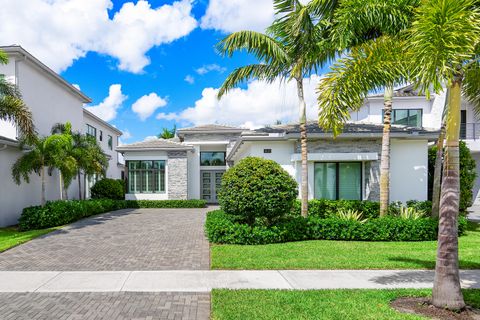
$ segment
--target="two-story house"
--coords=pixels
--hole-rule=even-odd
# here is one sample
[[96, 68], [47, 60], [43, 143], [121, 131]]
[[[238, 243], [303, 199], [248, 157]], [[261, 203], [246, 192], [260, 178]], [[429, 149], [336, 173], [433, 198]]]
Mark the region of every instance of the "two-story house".
[[[90, 98], [73, 86], [20, 46], [7, 46], [0, 49], [9, 55], [9, 63], [5, 65], [0, 65], [0, 71], [7, 79], [18, 86], [26, 104], [32, 111], [34, 123], [38, 134], [44, 136], [49, 135], [53, 124], [71, 122], [73, 130], [88, 133], [87, 125], [95, 129], [97, 133], [97, 139], [110, 160], [107, 176], [113, 178], [121, 178], [122, 167], [118, 160], [118, 154], [115, 150], [121, 132], [84, 109], [83, 105], [91, 102]], [[41, 190], [40, 177], [34, 174], [30, 178], [30, 183], [15, 184], [12, 178], [11, 171], [12, 166], [24, 151], [20, 150], [18, 146], [16, 126], [8, 122], [0, 121], [0, 226], [15, 224], [25, 206], [39, 205], [41, 197]], [[54, 170], [51, 176], [47, 175], [46, 180], [46, 194], [47, 200], [56, 200], [62, 197], [58, 172]], [[68, 189], [68, 198], [73, 199], [78, 198], [78, 182], [74, 181]]]

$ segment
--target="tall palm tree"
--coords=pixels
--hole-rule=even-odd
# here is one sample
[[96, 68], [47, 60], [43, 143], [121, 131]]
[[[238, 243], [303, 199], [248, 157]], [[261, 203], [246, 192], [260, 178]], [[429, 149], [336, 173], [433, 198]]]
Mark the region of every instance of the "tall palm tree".
[[[35, 127], [34, 127], [32, 114], [29, 108], [25, 104], [22, 99], [20, 92], [16, 86], [6, 80], [4, 75], [0, 75], [0, 120], [5, 120], [14, 123], [18, 128], [21, 134], [27, 138], [33, 140], [35, 136]], [[8, 56], [2, 51], [0, 51], [0, 64], [8, 64]]]
[[46, 168], [54, 168], [59, 162], [58, 155], [63, 153], [65, 148], [69, 141], [64, 137], [57, 135], [53, 135], [48, 137], [38, 137], [26, 139], [21, 141], [21, 147], [27, 147], [28, 152], [24, 153], [14, 164], [12, 167], [12, 177], [17, 184], [21, 183], [22, 179], [29, 183], [31, 174], [34, 173], [38, 174], [41, 178], [41, 202], [42, 206], [46, 204], [45, 187]]
[[390, 180], [390, 135], [394, 85], [404, 83], [407, 72], [406, 65], [403, 58], [403, 49], [404, 41], [400, 33], [407, 29], [411, 22], [415, 8], [418, 4], [418, 0], [399, 0], [395, 1], [377, 0], [362, 1], [356, 0], [346, 0], [339, 5], [334, 15], [331, 36], [342, 55], [333, 66], [331, 71], [321, 81], [318, 87], [319, 115], [319, 125], [324, 128], [332, 130], [335, 136], [341, 132], [344, 123], [350, 119], [350, 112], [358, 110], [363, 104], [370, 90], [384, 90], [384, 103], [383, 128], [380, 171], [380, 215], [384, 216], [388, 212]]
[[175, 137], [176, 131], [176, 124], [172, 129], [164, 128], [163, 128], [162, 132], [158, 135], [158, 138], [163, 139], [170, 139]]
[[439, 93], [443, 84], [447, 85], [450, 91], [448, 98], [448, 108], [446, 122], [446, 137], [440, 208], [437, 256], [432, 301], [433, 305], [444, 308], [462, 309], [465, 305], [460, 287], [458, 257], [458, 227], [457, 222], [459, 210], [459, 147], [460, 111], [462, 94], [478, 109], [480, 105], [480, 64], [479, 60], [480, 50], [480, 11], [476, 0], [424, 0], [419, 8], [411, 32], [409, 46], [412, 64], [416, 67], [414, 73], [421, 88], [429, 94], [430, 86]]
[[[66, 177], [65, 188], [67, 188], [75, 175], [77, 176], [79, 195], [79, 199], [82, 199], [82, 192], [81, 177], [83, 172], [84, 177], [95, 174], [101, 174], [105, 175], [106, 170], [108, 167], [108, 161], [107, 157], [97, 142], [95, 138], [78, 132], [72, 132], [70, 123], [56, 123], [51, 130], [52, 134], [63, 134], [71, 137], [71, 147], [68, 148], [68, 152], [65, 158], [67, 160], [63, 169], [62, 177]], [[85, 195], [86, 182], [84, 180], [84, 193]], [[72, 165], [71, 161], [73, 159], [76, 165]]]
[[275, 0], [274, 4], [278, 18], [265, 33], [261, 33], [253, 31], [241, 31], [233, 33], [221, 41], [218, 46], [220, 53], [230, 57], [234, 52], [243, 50], [254, 55], [260, 62], [235, 69], [227, 78], [218, 92], [219, 99], [231, 89], [250, 78], [256, 78], [270, 83], [278, 79], [285, 81], [293, 80], [296, 84], [299, 104], [299, 116], [302, 170], [301, 187], [302, 216], [308, 216], [308, 179], [307, 150], [306, 105], [304, 95], [303, 78], [313, 73], [333, 56], [324, 37], [327, 24], [323, 18], [324, 11], [322, 10], [324, 1], [315, 1], [303, 6], [298, 0]]

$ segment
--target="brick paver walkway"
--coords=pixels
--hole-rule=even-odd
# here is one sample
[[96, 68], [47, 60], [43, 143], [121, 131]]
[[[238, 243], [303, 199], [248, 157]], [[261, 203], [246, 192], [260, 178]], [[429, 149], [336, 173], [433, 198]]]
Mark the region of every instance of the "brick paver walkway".
[[209, 294], [203, 293], [0, 293], [0, 311], [1, 319], [8, 320], [33, 320], [46, 319], [67, 320], [74, 319], [91, 320], [95, 319], [122, 320], [136, 319], [140, 320], [169, 319], [173, 320], [182, 319], [188, 320], [199, 319], [205, 320], [209, 319], [210, 305], [210, 299]]
[[120, 270], [128, 271], [137, 270], [202, 270], [209, 269], [209, 245], [204, 235], [203, 228], [206, 212], [210, 209], [128, 209], [114, 212], [76, 222], [67, 227], [31, 241], [0, 254], [0, 270], [11, 271], [87, 271]]

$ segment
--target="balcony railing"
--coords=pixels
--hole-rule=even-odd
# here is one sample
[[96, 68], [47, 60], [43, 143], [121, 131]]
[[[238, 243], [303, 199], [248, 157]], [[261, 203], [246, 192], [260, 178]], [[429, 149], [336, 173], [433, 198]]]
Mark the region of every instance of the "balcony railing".
[[460, 139], [465, 140], [476, 140], [480, 139], [480, 123], [461, 123], [460, 126]]

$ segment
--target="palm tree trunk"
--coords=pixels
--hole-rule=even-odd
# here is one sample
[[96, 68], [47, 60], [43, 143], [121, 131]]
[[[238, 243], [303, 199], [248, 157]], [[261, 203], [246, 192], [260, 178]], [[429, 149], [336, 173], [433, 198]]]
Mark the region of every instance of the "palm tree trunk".
[[45, 169], [43, 165], [40, 172], [41, 178], [41, 204], [43, 207], [46, 203], [46, 195], [45, 178]]
[[86, 199], [86, 191], [87, 179], [87, 175], [88, 174], [84, 173], [84, 177], [83, 181], [84, 179], [83, 192], [83, 199]]
[[79, 200], [82, 200], [82, 196], [81, 181], [81, 174], [79, 169], [77, 172], [78, 188], [79, 196]]
[[60, 200], [63, 200], [63, 195], [64, 191], [63, 184], [63, 180], [62, 175], [60, 171], [58, 171], [59, 175], [59, 180], [60, 196]]
[[446, 141], [444, 167], [441, 195], [437, 253], [434, 283], [432, 295], [432, 304], [440, 308], [457, 309], [463, 309], [465, 305], [460, 285], [459, 274], [458, 249], [458, 228], [457, 221], [459, 209], [459, 141], [460, 115], [462, 80], [461, 76], [456, 75], [452, 84], [448, 104], [449, 107], [448, 112], [446, 132]]
[[438, 140], [437, 141], [437, 149], [435, 163], [433, 182], [432, 193], [432, 211], [431, 216], [434, 218], [438, 218], [439, 216], [440, 194], [441, 190], [441, 179], [443, 151], [445, 135], [445, 121], [443, 119]]
[[393, 93], [393, 86], [390, 85], [385, 87], [384, 98], [384, 121], [382, 141], [381, 159], [380, 170], [380, 216], [385, 216], [388, 212], [389, 201], [390, 173], [390, 139], [391, 121]]
[[301, 154], [302, 171], [301, 178], [301, 214], [304, 218], [308, 216], [308, 157], [307, 138], [306, 115], [306, 105], [304, 97], [303, 84], [303, 79], [304, 78], [300, 77], [296, 79], [297, 81], [297, 90], [299, 101], [299, 118], [300, 132]]

